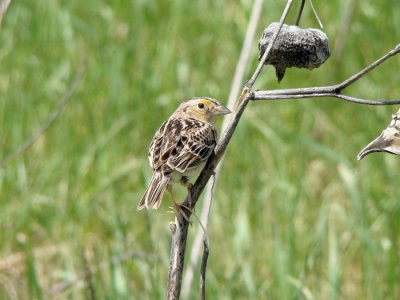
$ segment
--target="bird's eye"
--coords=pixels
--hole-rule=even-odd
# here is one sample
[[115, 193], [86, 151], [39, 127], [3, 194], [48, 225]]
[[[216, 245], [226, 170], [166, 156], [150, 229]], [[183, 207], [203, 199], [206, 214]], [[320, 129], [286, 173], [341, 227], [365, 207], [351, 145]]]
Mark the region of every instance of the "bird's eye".
[[203, 103], [199, 103], [198, 106], [198, 108], [203, 109], [204, 109], [204, 104]]

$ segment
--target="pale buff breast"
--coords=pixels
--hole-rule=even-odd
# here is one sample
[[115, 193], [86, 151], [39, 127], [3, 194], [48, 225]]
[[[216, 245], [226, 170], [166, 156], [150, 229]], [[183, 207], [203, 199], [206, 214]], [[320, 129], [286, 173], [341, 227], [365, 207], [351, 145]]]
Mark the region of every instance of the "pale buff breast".
[[171, 178], [170, 182], [172, 183], [176, 183], [180, 182], [183, 176], [190, 178], [192, 177], [196, 177], [200, 174], [206, 163], [206, 161], [194, 168], [187, 170], [183, 173], [177, 172], [179, 171], [174, 171]]

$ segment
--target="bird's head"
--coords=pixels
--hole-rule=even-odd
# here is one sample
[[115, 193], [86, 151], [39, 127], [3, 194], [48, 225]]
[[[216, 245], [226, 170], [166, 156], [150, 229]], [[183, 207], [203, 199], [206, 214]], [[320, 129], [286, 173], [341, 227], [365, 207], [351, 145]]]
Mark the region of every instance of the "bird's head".
[[196, 119], [204, 122], [213, 123], [216, 117], [227, 114], [231, 113], [231, 111], [216, 100], [211, 98], [203, 97], [198, 97], [182, 102], [177, 111], [179, 114], [183, 114], [184, 116]]

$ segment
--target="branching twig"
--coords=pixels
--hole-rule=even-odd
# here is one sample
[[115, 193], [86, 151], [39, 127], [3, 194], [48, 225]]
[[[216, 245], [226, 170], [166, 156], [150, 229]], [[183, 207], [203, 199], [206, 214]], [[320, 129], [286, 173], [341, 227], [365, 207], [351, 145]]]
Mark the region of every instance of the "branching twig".
[[398, 45], [383, 56], [365, 68], [360, 71], [341, 83], [337, 85], [336, 89], [337, 88], [339, 92], [356, 81], [360, 78], [374, 69], [388, 59], [393, 56], [399, 53], [400, 51], [400, 44], [398, 44]]
[[252, 100], [272, 100], [295, 99], [303, 98], [324, 97], [334, 97], [342, 100], [360, 104], [373, 105], [389, 105], [400, 104], [400, 100], [371, 100], [354, 97], [342, 94], [342, 91], [347, 87], [355, 82], [384, 62], [391, 57], [399, 53], [400, 51], [400, 44], [396, 46], [396, 47], [368, 66], [352, 76], [337, 85], [318, 87], [287, 89], [263, 91], [257, 91], [253, 92], [248, 96]]
[[334, 91], [326, 91], [329, 87], [321, 87], [310, 90], [310, 88], [298, 89], [277, 90], [263, 91], [257, 91], [250, 94], [249, 97], [250, 100], [274, 100], [297, 99], [305, 98], [326, 97], [331, 97], [338, 98], [342, 100], [354, 103], [368, 105], [391, 105], [400, 104], [400, 100], [371, 100], [349, 96], [338, 93]]
[[[280, 30], [279, 29], [275, 34], [259, 63], [252, 77], [246, 84], [240, 97], [244, 101], [240, 101], [227, 129], [223, 133], [221, 138], [215, 149], [215, 153], [210, 157], [205, 167], [196, 181], [191, 191], [191, 204], [194, 208], [201, 193], [222, 157], [225, 151], [243, 113], [249, 101], [248, 94], [259, 74], [269, 54], [273, 44]], [[181, 281], [183, 268], [189, 222], [179, 213], [176, 220], [176, 227], [173, 233], [171, 246], [170, 263], [168, 281], [167, 299], [178, 299], [180, 294], [181, 286]], [[289, 0], [288, 1], [280, 21], [280, 27], [281, 29], [293, 1]], [[187, 196], [182, 205], [189, 206], [189, 200]], [[186, 210], [185, 213], [190, 217], [190, 211]]]
[[[281, 90], [269, 91], [260, 91], [252, 92], [251, 90], [270, 52], [274, 42], [280, 30], [293, 1], [289, 0], [282, 16], [279, 29], [275, 34], [259, 63], [253, 75], [242, 90], [236, 109], [227, 128], [223, 133], [214, 153], [209, 159], [205, 167], [196, 181], [191, 191], [191, 201], [192, 207], [195, 207], [200, 195], [209, 179], [222, 157], [226, 149], [242, 115], [250, 99], [251, 100], [269, 100], [299, 98], [316, 97], [335, 97], [347, 101], [358, 103], [376, 105], [399, 104], [400, 100], [389, 101], [369, 100], [343, 95], [342, 91], [347, 87], [359, 79], [378, 66], [390, 57], [400, 52], [400, 45], [399, 45], [382, 57], [356, 74], [336, 85], [331, 86]], [[167, 299], [178, 299], [180, 294], [181, 283], [189, 222], [179, 213], [175, 222], [172, 239], [170, 261], [168, 284], [168, 292]], [[189, 200], [188, 197], [182, 203], [184, 207], [189, 205]], [[185, 210], [186, 215], [190, 217], [191, 211]], [[207, 250], [204, 254], [208, 255]]]
[[2, 161], [0, 165], [0, 170], [5, 168], [11, 161], [15, 159], [24, 152], [38, 140], [52, 124], [57, 118], [60, 114], [62, 110], [71, 98], [82, 78], [84, 73], [85, 68], [85, 64], [81, 64], [81, 65], [75, 78], [58, 104], [46, 122], [33, 134], [16, 150]]

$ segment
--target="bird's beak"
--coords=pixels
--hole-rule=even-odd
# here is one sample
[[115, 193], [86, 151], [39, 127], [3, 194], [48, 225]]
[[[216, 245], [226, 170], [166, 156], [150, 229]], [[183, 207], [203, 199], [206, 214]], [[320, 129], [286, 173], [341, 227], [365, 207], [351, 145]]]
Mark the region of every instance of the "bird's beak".
[[394, 129], [389, 127], [384, 130], [379, 137], [378, 137], [361, 150], [357, 157], [358, 160], [360, 160], [370, 153], [377, 152], [385, 152], [393, 154], [400, 154], [400, 132]]
[[231, 111], [226, 107], [222, 105], [218, 105], [220, 106], [216, 106], [212, 112], [213, 115], [216, 116], [223, 115], [231, 113]]

